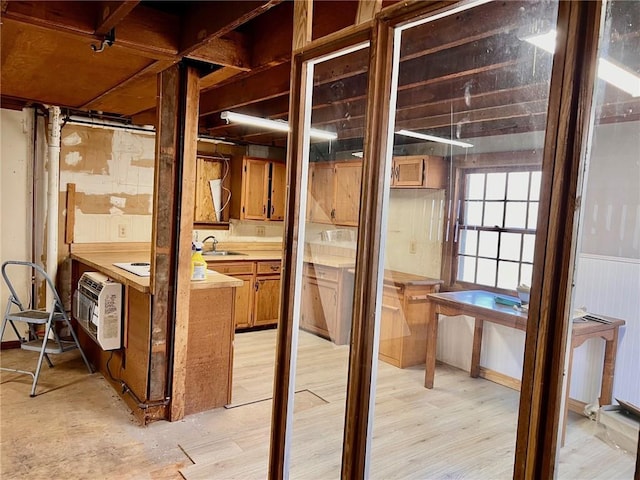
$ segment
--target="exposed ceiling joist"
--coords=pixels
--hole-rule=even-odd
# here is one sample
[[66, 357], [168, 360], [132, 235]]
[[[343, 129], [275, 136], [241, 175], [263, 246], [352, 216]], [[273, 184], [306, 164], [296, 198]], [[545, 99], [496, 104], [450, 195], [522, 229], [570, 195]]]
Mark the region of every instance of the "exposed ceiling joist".
[[100, 2], [98, 20], [96, 24], [95, 31], [95, 35], [105, 35], [119, 24], [140, 2], [140, 0], [125, 0], [123, 1], [106, 1]]

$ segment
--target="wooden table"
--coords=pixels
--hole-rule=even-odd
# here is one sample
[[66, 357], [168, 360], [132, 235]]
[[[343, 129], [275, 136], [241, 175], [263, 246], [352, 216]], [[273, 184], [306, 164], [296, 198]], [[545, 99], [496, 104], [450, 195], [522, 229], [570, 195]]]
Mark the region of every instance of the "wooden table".
[[[518, 311], [511, 306], [502, 305], [495, 302], [496, 293], [478, 290], [429, 294], [429, 323], [428, 328], [425, 380], [425, 388], [433, 388], [435, 371], [438, 319], [440, 314], [447, 316], [467, 315], [475, 318], [475, 323], [470, 372], [471, 377], [478, 377], [480, 372], [480, 361], [483, 327], [485, 321], [525, 331], [527, 322], [527, 313]], [[625, 324], [624, 320], [604, 317], [612, 322], [607, 324], [594, 321], [572, 322], [571, 349], [567, 371], [567, 379], [571, 378], [573, 351], [587, 340], [593, 338], [601, 338], [605, 340], [605, 351], [602, 374], [600, 405], [612, 404], [613, 384], [619, 327]], [[569, 404], [569, 381], [567, 381], [565, 408], [565, 419]], [[517, 297], [499, 296], [517, 301]], [[563, 440], [565, 430], [563, 424]]]

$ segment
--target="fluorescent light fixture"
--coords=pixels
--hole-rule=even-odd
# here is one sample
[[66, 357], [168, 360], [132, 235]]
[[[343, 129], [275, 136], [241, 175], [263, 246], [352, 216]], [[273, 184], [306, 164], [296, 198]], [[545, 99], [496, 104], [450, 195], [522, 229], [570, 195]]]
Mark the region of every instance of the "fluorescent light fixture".
[[[599, 57], [597, 74], [599, 78], [620, 89], [634, 97], [640, 97], [640, 77], [627, 69], [614, 64], [610, 61]], [[555, 50], [556, 38], [556, 31], [553, 29], [544, 34], [532, 36], [524, 39], [526, 41], [548, 52], [553, 54]]]
[[473, 145], [469, 143], [430, 135], [424, 134], [403, 129], [395, 132], [397, 134], [415, 138], [434, 142], [447, 144], [449, 145], [458, 146], [466, 148], [473, 147]]
[[361, 151], [355, 151], [357, 152], [352, 152], [351, 155], [358, 158], [363, 158], [363, 152]]
[[598, 67], [598, 74], [599, 78], [628, 93], [633, 97], [640, 97], [640, 77], [626, 69], [615, 64], [603, 58], [599, 58]]
[[[222, 111], [220, 117], [228, 122], [233, 122], [248, 125], [255, 126], [277, 131], [286, 132], [290, 131], [288, 123], [286, 121], [278, 120], [274, 120], [228, 111]], [[333, 140], [337, 139], [337, 134], [332, 132], [311, 128], [310, 131], [310, 136], [315, 138], [327, 140]]]

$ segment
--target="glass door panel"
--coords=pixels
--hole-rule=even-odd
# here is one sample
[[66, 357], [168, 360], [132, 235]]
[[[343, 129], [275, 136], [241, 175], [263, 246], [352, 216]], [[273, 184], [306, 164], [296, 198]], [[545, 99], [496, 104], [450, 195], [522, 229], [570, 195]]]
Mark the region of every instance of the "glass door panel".
[[371, 478], [507, 478], [512, 476], [522, 370], [528, 294], [531, 284], [541, 168], [553, 55], [535, 41], [556, 24], [557, 3], [552, 1], [480, 2], [456, 9], [455, 13], [425, 19], [396, 29], [396, 82], [392, 97], [393, 144], [386, 154], [390, 173], [384, 210], [387, 228], [383, 242], [385, 267], [379, 330], [380, 334], [370, 471]]
[[290, 478], [323, 479], [340, 477], [347, 387], [349, 347], [354, 286], [357, 231], [359, 221], [363, 141], [368, 74], [369, 48], [366, 44], [307, 63], [309, 84], [309, 109], [304, 148], [306, 169], [306, 189], [301, 200], [301, 227], [299, 256], [301, 290], [299, 325], [297, 337], [294, 405], [290, 468]]
[[[640, 44], [637, 33], [640, 26], [640, 2], [615, 1], [605, 4], [604, 22], [599, 51], [597, 78], [592, 107], [591, 144], [587, 156], [572, 302], [576, 316], [589, 315], [574, 320], [569, 357], [569, 398], [565, 399], [568, 418], [558, 465], [559, 478], [633, 478], [637, 447], [637, 433], [628, 434], [637, 426], [620, 403], [640, 406], [640, 371], [637, 366], [640, 355], [640, 299], [637, 293], [640, 289], [640, 167], [638, 160], [640, 149], [640, 123], [637, 113], [640, 109]], [[590, 315], [611, 322], [603, 324], [593, 320], [584, 321]]]

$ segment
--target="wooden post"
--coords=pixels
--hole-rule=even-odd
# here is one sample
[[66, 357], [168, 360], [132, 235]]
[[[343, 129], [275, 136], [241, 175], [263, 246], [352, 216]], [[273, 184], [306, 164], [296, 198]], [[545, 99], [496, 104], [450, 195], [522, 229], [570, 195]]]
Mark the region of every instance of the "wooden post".
[[171, 395], [169, 420], [178, 420], [184, 416], [184, 398], [186, 350], [189, 308], [191, 239], [193, 218], [195, 168], [196, 162], [199, 89], [199, 79], [196, 69], [181, 62], [158, 74], [158, 107], [153, 224], [152, 230], [151, 277], [152, 304], [151, 309], [151, 347], [149, 387], [149, 401], [160, 401]]

